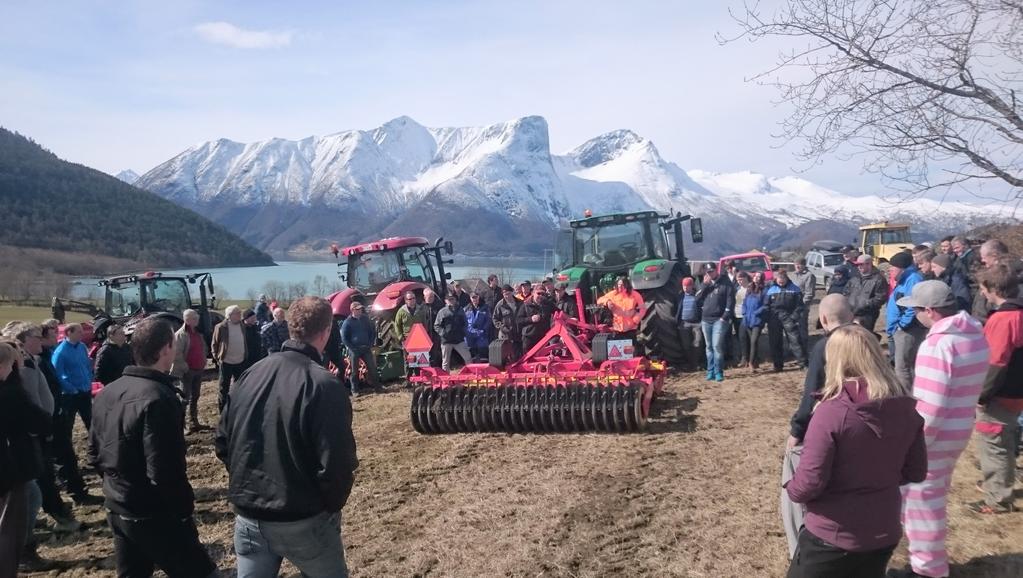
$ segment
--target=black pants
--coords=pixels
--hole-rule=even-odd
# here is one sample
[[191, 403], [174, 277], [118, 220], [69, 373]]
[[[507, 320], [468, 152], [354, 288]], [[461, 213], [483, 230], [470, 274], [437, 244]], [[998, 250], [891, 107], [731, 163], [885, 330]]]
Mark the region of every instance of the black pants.
[[40, 475], [36, 480], [42, 496], [42, 510], [54, 519], [68, 517], [68, 512], [56, 483], [54, 472], [54, 457], [52, 440], [43, 440], [41, 445], [44, 461], [44, 466]]
[[772, 316], [768, 326], [769, 340], [773, 364], [776, 369], [780, 369], [784, 366], [785, 356], [784, 342], [787, 341], [790, 349], [796, 360], [805, 365], [807, 361], [804, 351], [800, 343], [798, 324], [798, 311], [791, 312], [780, 312]]
[[759, 346], [759, 340], [763, 327], [761, 326], [751, 328], [744, 326], [740, 328], [740, 348], [743, 353], [742, 358], [750, 363], [753, 368], [758, 368], [760, 363]]
[[870, 332], [875, 333], [875, 328], [879, 313], [872, 313], [874, 314], [857, 315], [853, 318], [855, 322], [869, 330]]
[[892, 555], [896, 545], [882, 549], [866, 552], [850, 552], [840, 549], [821, 540], [803, 528], [800, 532], [795, 553], [789, 567], [787, 578], [884, 578], [888, 562]]
[[74, 494], [84, 493], [86, 489], [84, 481], [80, 473], [72, 439], [75, 417], [79, 415], [87, 431], [91, 426], [92, 411], [91, 406], [92, 400], [89, 392], [75, 394], [61, 394], [58, 403], [58, 409], [54, 427], [53, 444], [54, 455], [59, 466], [59, 476], [69, 493]]
[[136, 578], [153, 576], [154, 567], [159, 567], [171, 578], [205, 578], [217, 570], [200, 541], [195, 524], [191, 517], [184, 520], [168, 518], [128, 519], [113, 513], [108, 513], [108, 521], [113, 535], [118, 578]]
[[219, 386], [218, 409], [222, 412], [227, 400], [231, 384], [238, 379], [247, 367], [245, 362], [238, 364], [232, 364], [221, 362], [219, 374]]
[[[803, 308], [796, 312], [798, 328], [799, 343], [805, 355], [809, 353], [809, 314], [810, 304], [804, 304]], [[803, 359], [804, 365], [807, 360]]]

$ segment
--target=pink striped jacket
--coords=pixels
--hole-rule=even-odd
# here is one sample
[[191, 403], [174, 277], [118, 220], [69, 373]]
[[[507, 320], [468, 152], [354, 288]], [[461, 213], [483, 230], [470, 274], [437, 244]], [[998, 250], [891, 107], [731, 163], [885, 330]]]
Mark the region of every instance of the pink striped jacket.
[[985, 379], [989, 362], [989, 349], [980, 323], [966, 312], [960, 312], [954, 316], [943, 319], [933, 326], [919, 349], [916, 361], [913, 394], [917, 400], [917, 411], [925, 419], [924, 432], [928, 452], [930, 477], [950, 474], [959, 455], [968, 443], [974, 425], [975, 407]]

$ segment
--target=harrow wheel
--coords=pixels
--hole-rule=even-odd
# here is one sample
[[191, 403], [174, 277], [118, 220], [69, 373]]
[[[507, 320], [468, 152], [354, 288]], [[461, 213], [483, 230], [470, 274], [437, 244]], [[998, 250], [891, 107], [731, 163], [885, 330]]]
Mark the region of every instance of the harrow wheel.
[[412, 393], [409, 414], [413, 429], [422, 434], [481, 432], [537, 433], [570, 432], [607, 432], [621, 433], [642, 431], [647, 423], [644, 407], [644, 397], [649, 394], [648, 386], [638, 379], [627, 382], [603, 383], [574, 382], [552, 385], [462, 386], [439, 387], [417, 386]]

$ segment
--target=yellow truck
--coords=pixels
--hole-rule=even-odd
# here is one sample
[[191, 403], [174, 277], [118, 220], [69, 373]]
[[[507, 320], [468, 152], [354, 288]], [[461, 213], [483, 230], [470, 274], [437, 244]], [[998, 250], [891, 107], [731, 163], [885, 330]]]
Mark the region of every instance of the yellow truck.
[[913, 247], [909, 224], [894, 224], [886, 222], [859, 226], [860, 236], [859, 249], [861, 253], [871, 255], [877, 263], [887, 263], [894, 254]]

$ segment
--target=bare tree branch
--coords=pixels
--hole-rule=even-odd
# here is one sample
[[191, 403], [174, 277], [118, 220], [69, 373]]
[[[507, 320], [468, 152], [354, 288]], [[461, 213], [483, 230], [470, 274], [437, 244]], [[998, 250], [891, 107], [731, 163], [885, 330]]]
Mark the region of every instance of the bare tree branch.
[[[745, 4], [741, 13], [730, 12], [740, 28], [733, 38], [717, 37], [722, 43], [743, 39], [786, 38], [800, 45], [780, 55], [776, 65], [750, 79], [778, 88], [779, 101], [792, 109], [783, 123], [779, 137], [804, 144], [798, 158], [817, 164], [824, 155], [844, 152], [863, 156], [865, 167], [917, 194], [939, 187], [962, 187], [971, 181], [1005, 183], [1016, 198], [1023, 198], [1023, 117], [1016, 91], [1023, 89], [1023, 0], [788, 0], [770, 17], [763, 15], [758, 4]], [[948, 168], [961, 162], [960, 170]]]

